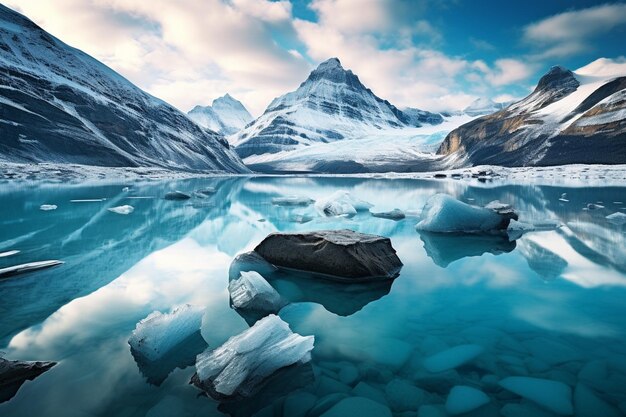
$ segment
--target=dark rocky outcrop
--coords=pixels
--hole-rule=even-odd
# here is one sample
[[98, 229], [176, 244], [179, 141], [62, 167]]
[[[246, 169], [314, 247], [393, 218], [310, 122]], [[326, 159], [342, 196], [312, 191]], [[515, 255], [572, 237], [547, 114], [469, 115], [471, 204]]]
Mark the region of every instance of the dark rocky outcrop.
[[0, 358], [0, 403], [5, 402], [13, 398], [23, 383], [29, 380], [33, 380], [56, 365], [56, 362], [43, 362], [13, 361]]

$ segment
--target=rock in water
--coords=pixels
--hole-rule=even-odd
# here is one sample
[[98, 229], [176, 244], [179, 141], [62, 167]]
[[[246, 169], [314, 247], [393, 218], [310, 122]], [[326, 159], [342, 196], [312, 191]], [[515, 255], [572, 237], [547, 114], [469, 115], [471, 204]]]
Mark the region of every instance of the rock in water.
[[532, 401], [548, 410], [560, 415], [573, 415], [572, 394], [570, 387], [561, 382], [544, 379], [529, 377], [507, 377], [500, 381], [499, 385], [508, 390], [522, 397]]
[[490, 400], [488, 396], [480, 390], [467, 386], [454, 386], [451, 390], [445, 404], [445, 408], [448, 414], [453, 415], [467, 413], [476, 409], [490, 402]]
[[397, 208], [387, 212], [373, 212], [370, 214], [374, 217], [381, 218], [398, 221], [403, 219], [406, 217], [404, 213], [400, 210]]
[[431, 356], [424, 360], [424, 367], [430, 372], [441, 372], [456, 368], [472, 360], [481, 354], [484, 350], [483, 346], [471, 344], [457, 346]]
[[229, 282], [228, 288], [233, 306], [237, 309], [251, 310], [261, 312], [268, 312], [277, 313], [285, 304], [276, 290], [257, 272], [253, 271], [240, 273], [240, 278]]
[[422, 219], [416, 226], [417, 230], [441, 233], [491, 233], [506, 230], [512, 219], [516, 219], [517, 215], [510, 209], [505, 209], [495, 202], [493, 202], [493, 208], [478, 207], [464, 203], [446, 194], [437, 194], [429, 198], [422, 211]]
[[392, 246], [389, 238], [374, 235], [370, 235], [343, 229], [345, 230], [331, 230], [302, 233], [271, 233], [253, 250], [275, 266], [313, 272], [351, 281], [367, 281], [378, 278], [387, 279], [395, 278], [403, 265]]
[[164, 199], [167, 200], [186, 200], [191, 198], [191, 196], [185, 193], [178, 191], [172, 191], [174, 192], [169, 192], [165, 194]]
[[354, 197], [348, 192], [339, 190], [332, 194], [326, 198], [318, 200], [315, 204], [315, 208], [323, 215], [328, 216], [335, 216], [346, 215], [351, 216], [360, 211], [368, 211], [373, 206], [369, 203]]
[[192, 379], [192, 383], [216, 398], [241, 397], [249, 397], [262, 388], [264, 381], [277, 371], [289, 366], [310, 361], [310, 353], [314, 345], [314, 336], [302, 336], [291, 331], [287, 323], [275, 315], [269, 315], [256, 323], [249, 329], [240, 334], [230, 338], [225, 344], [214, 350], [208, 350], [198, 356], [196, 363], [196, 373]]
[[40, 362], [10, 361], [0, 357], [0, 403], [10, 400], [17, 392], [23, 383], [28, 380], [33, 380], [57, 364], [54, 362]]
[[17, 265], [5, 268], [0, 269], [0, 279], [6, 278], [25, 273], [48, 268], [63, 264], [63, 261], [55, 260], [49, 260], [45, 261], [40, 261]]
[[203, 313], [203, 309], [186, 304], [182, 306], [175, 308], [168, 314], [164, 314], [158, 311], [155, 311], [139, 322], [128, 341], [129, 344], [134, 351], [139, 353], [147, 359], [153, 361], [157, 360], [166, 354], [182, 342], [200, 330]]
[[120, 206], [109, 208], [107, 210], [114, 213], [118, 214], [127, 215], [133, 212], [135, 208], [129, 205], [123, 205], [121, 206]]
[[286, 197], [278, 197], [272, 199], [272, 204], [280, 206], [297, 206], [304, 207], [312, 204], [316, 201], [307, 197], [293, 196], [288, 196]]

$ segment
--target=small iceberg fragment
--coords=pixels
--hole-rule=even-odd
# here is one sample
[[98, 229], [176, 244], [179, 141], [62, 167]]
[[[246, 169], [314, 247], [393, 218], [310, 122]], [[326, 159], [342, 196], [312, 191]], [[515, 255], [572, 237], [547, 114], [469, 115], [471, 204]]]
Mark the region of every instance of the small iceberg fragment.
[[230, 281], [228, 288], [232, 304], [235, 309], [250, 310], [258, 312], [264, 312], [277, 313], [285, 304], [278, 292], [257, 272], [253, 271], [241, 272], [239, 279]]
[[431, 373], [441, 372], [456, 368], [471, 361], [480, 355], [484, 350], [483, 346], [472, 344], [466, 344], [454, 347], [438, 353], [426, 358], [423, 363], [425, 368]]
[[0, 403], [8, 401], [15, 396], [19, 389], [26, 380], [33, 380], [56, 365], [58, 362], [44, 362], [38, 361], [34, 362], [24, 361], [14, 361], [0, 358]]
[[586, 209], [589, 210], [594, 210], [606, 208], [601, 204], [593, 203], [589, 203], [586, 205]]
[[371, 215], [374, 217], [392, 220], [397, 221], [404, 219], [406, 216], [402, 210], [396, 208], [392, 210], [385, 212], [371, 212]]
[[191, 199], [191, 196], [187, 194], [180, 191], [173, 191], [165, 194], [164, 199], [167, 200], [171, 200], [175, 201], [186, 200]]
[[389, 238], [345, 230], [326, 230], [304, 233], [271, 233], [253, 250], [266, 260], [276, 266], [322, 274], [342, 280], [353, 282], [396, 278], [403, 265], [392, 246]]
[[7, 278], [21, 274], [31, 272], [42, 269], [50, 268], [64, 263], [63, 261], [55, 260], [47, 260], [45, 261], [40, 261], [22, 264], [0, 269], [0, 279]]
[[562, 382], [544, 379], [529, 377], [507, 377], [500, 381], [499, 385], [507, 390], [512, 392], [541, 406], [548, 410], [560, 415], [569, 415], [573, 414], [572, 397], [572, 391], [570, 387]]
[[158, 311], [155, 311], [139, 322], [128, 341], [131, 349], [140, 354], [147, 359], [151, 361], [157, 360], [163, 356], [186, 339], [200, 330], [203, 313], [203, 309], [186, 304], [175, 308], [169, 313], [164, 314]]
[[305, 214], [294, 214], [290, 216], [288, 220], [293, 223], [297, 223], [302, 224], [307, 223], [313, 220], [313, 217]]
[[123, 215], [127, 215], [133, 212], [134, 211], [134, 207], [129, 205], [121, 205], [123, 206], [119, 206], [106, 209], [111, 212]]
[[282, 206], [286, 206], [305, 207], [312, 204], [316, 201], [308, 197], [296, 196], [289, 196], [285, 197], [280, 197], [272, 198], [271, 202], [275, 205]]
[[123, 187], [122, 192], [128, 192], [132, 189], [130, 187], [126, 186], [127, 187]]
[[621, 212], [616, 212], [612, 214], [605, 217], [611, 223], [617, 225], [622, 225], [626, 223], [626, 214]]
[[562, 193], [559, 199], [559, 201], [564, 202], [569, 202], [569, 201], [567, 193]]
[[11, 251], [1, 252], [0, 253], [0, 258], [7, 257], [20, 253], [20, 251], [18, 250], [9, 250]]
[[48, 211], [55, 210], [58, 208], [57, 205], [48, 204], [44, 204], [40, 206], [40, 210], [44, 211]]
[[355, 215], [357, 212], [369, 210], [373, 205], [369, 203], [355, 198], [348, 192], [339, 190], [335, 192], [326, 198], [318, 200], [315, 204], [315, 208], [323, 215], [328, 217], [345, 215], [350, 216]]
[[416, 226], [417, 230], [439, 233], [491, 233], [506, 230], [510, 222], [517, 219], [517, 215], [510, 206], [496, 201], [489, 204], [489, 208], [470, 205], [462, 202], [446, 194], [437, 194], [429, 198], [422, 211], [422, 219]]
[[102, 202], [106, 201], [106, 198], [98, 198], [94, 199], [76, 199], [70, 200], [70, 202], [75, 203], [83, 203], [98, 202]]
[[472, 387], [459, 385], [452, 388], [447, 398], [445, 405], [446, 412], [451, 415], [464, 414], [479, 408], [489, 403], [490, 401], [489, 397], [484, 392]]
[[311, 358], [310, 353], [314, 346], [314, 336], [302, 336], [291, 331], [288, 324], [275, 315], [270, 315], [255, 323], [252, 327], [238, 335], [232, 337], [222, 346], [214, 350], [208, 350], [198, 355], [196, 363], [196, 373], [192, 379], [192, 383], [215, 398], [242, 397], [250, 397], [263, 387], [265, 381], [276, 372], [291, 365], [307, 363]]

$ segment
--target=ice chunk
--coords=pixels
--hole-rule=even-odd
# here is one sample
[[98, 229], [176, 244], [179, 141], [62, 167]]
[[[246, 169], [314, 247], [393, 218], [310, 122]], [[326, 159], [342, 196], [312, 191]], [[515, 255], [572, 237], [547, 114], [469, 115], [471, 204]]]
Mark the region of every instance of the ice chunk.
[[529, 377], [507, 377], [500, 381], [499, 385], [506, 389], [543, 407], [557, 414], [564, 415], [573, 415], [572, 396], [571, 388], [561, 382], [551, 380]]
[[371, 216], [381, 218], [397, 221], [406, 218], [405, 214], [401, 210], [397, 208], [387, 212], [371, 212]]
[[318, 200], [315, 204], [315, 208], [322, 214], [326, 216], [354, 215], [360, 211], [368, 211], [373, 206], [369, 203], [355, 198], [348, 192], [339, 190], [327, 197], [327, 198]]
[[129, 205], [124, 205], [120, 206], [109, 208], [107, 210], [118, 214], [127, 215], [133, 212], [134, 211], [134, 207]]
[[562, 193], [559, 199], [559, 201], [564, 202], [569, 202], [569, 200], [567, 194], [568, 193]]
[[208, 350], [198, 356], [196, 363], [197, 374], [191, 380], [196, 386], [219, 398], [235, 396], [247, 397], [254, 394], [263, 384], [264, 380], [280, 369], [299, 363], [307, 363], [310, 359], [310, 353], [314, 345], [314, 336], [302, 336], [291, 331], [287, 323], [275, 315], [270, 315], [255, 323], [251, 328], [238, 335], [232, 337], [222, 346], [214, 350]]
[[55, 210], [57, 209], [57, 205], [45, 204], [44, 204], [40, 206], [40, 210], [44, 211], [48, 211]]
[[446, 194], [437, 194], [429, 198], [422, 211], [422, 220], [415, 226], [418, 230], [442, 233], [480, 233], [504, 230], [508, 227], [512, 217], [508, 211], [502, 211], [507, 214], [501, 214], [495, 210], [475, 206], [464, 203]]
[[160, 358], [183, 341], [192, 335], [200, 329], [202, 320], [203, 309], [186, 304], [175, 308], [169, 313], [164, 314], [158, 311], [155, 311], [139, 322], [128, 341], [129, 344], [134, 351], [139, 353], [149, 360], [154, 361]]
[[601, 204], [591, 203], [588, 203], [586, 207], [589, 210], [603, 209], [605, 207]]
[[11, 250], [9, 251], [8, 251], [0, 253], [0, 258], [5, 257], [11, 256], [17, 254], [21, 252], [18, 250]]
[[191, 196], [187, 194], [180, 191], [173, 191], [165, 194], [164, 199], [167, 200], [186, 200], [191, 198]]
[[70, 202], [75, 203], [84, 203], [97, 202], [101, 202], [106, 201], [106, 198], [97, 198], [93, 199], [76, 199], [70, 200]]
[[369, 417], [391, 417], [392, 414], [388, 407], [370, 399], [362, 397], [350, 397], [342, 400], [321, 415], [321, 417], [344, 417], [348, 416]]
[[302, 206], [300, 207], [308, 206], [314, 203], [316, 201], [307, 197], [295, 196], [288, 196], [286, 197], [278, 197], [272, 199], [272, 204], [280, 206]]
[[0, 269], [0, 278], [6, 278], [17, 275], [38, 270], [52, 267], [63, 264], [63, 261], [55, 260], [49, 260], [45, 261], [40, 261], [23, 264], [12, 266], [5, 268]]
[[605, 217], [610, 222], [617, 225], [622, 225], [626, 223], [626, 214], [625, 214], [621, 212], [616, 212], [612, 214]]
[[257, 272], [253, 271], [239, 273], [241, 278], [229, 282], [228, 288], [233, 306], [238, 309], [252, 310], [262, 312], [278, 312], [285, 304], [276, 290]]
[[482, 346], [473, 344], [466, 344], [457, 346], [431, 356], [424, 360], [424, 367], [430, 372], [441, 372], [455, 368], [471, 361], [481, 354], [484, 350]]
[[478, 389], [467, 386], [459, 386], [461, 385], [452, 387], [445, 404], [445, 408], [448, 414], [453, 415], [467, 413], [485, 405], [490, 401], [489, 397], [484, 393]]
[[507, 232], [510, 241], [516, 240], [520, 238], [524, 233], [535, 231], [535, 226], [532, 224], [518, 221], [514, 220], [511, 220], [507, 228]]
[[128, 192], [132, 189], [130, 187], [126, 186], [127, 187], [123, 187], [122, 192]]

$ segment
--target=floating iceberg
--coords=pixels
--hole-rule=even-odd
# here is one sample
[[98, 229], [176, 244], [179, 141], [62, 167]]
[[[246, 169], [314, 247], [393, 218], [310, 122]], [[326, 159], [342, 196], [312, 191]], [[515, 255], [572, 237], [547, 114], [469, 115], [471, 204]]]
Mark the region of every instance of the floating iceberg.
[[111, 212], [124, 215], [128, 215], [134, 211], [134, 207], [129, 205], [121, 205], [123, 206], [119, 206], [106, 209]]
[[506, 230], [511, 220], [518, 217], [508, 205], [502, 205], [498, 202], [491, 202], [492, 208], [478, 207], [464, 203], [446, 194], [437, 194], [429, 198], [422, 211], [422, 220], [415, 226], [418, 230], [441, 233], [482, 233]]
[[315, 204], [315, 208], [322, 214], [326, 216], [354, 215], [360, 211], [368, 211], [373, 206], [369, 203], [355, 198], [348, 192], [339, 190], [332, 194], [326, 198], [318, 200]]
[[63, 264], [63, 261], [55, 260], [48, 260], [46, 261], [40, 261], [17, 265], [5, 268], [0, 269], [0, 278], [6, 278], [17, 275], [38, 270], [52, 267]]
[[263, 386], [266, 379], [279, 370], [292, 365], [310, 361], [310, 353], [314, 345], [314, 336], [302, 336], [291, 331], [287, 323], [275, 315], [271, 315], [259, 321], [249, 329], [240, 334], [230, 338], [224, 345], [212, 351], [208, 350], [197, 356], [196, 367], [197, 372], [192, 379], [193, 384], [217, 398], [240, 397], [248, 397], [255, 394]]
[[173, 191], [165, 194], [164, 199], [167, 200], [186, 200], [191, 198], [191, 196], [187, 194], [180, 191]]
[[370, 212], [373, 217], [381, 218], [398, 221], [404, 219], [406, 216], [402, 210], [396, 208], [390, 211], [384, 212]]
[[270, 312], [277, 313], [285, 304], [276, 290], [257, 272], [253, 271], [240, 273], [240, 278], [229, 282], [228, 288], [233, 306], [237, 309], [250, 310], [261, 312]]
[[203, 315], [203, 309], [186, 304], [182, 306], [175, 308], [168, 314], [164, 314], [158, 311], [155, 311], [139, 322], [128, 341], [132, 349], [147, 359], [153, 361], [157, 360], [167, 353], [186, 339], [190, 337], [200, 329]]
[[55, 210], [57, 209], [57, 205], [45, 204], [44, 204], [40, 206], [40, 210], [44, 211], [48, 211]]
[[612, 214], [605, 217], [610, 222], [616, 225], [622, 225], [626, 223], [626, 214], [621, 212], [616, 212]]
[[295, 196], [288, 196], [286, 197], [278, 197], [272, 199], [272, 204], [280, 206], [299, 206], [304, 207], [312, 204], [316, 201], [307, 197]]

